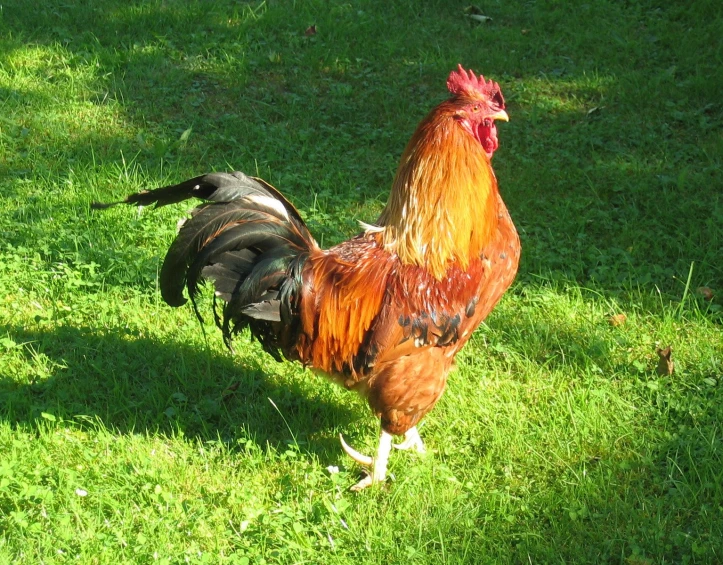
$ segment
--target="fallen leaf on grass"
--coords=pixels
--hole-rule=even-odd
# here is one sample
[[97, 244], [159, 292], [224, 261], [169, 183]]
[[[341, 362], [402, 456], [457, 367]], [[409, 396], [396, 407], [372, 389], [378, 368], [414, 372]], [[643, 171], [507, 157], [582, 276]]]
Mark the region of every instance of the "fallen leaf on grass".
[[467, 17], [479, 23], [484, 23], [492, 21], [492, 18], [487, 16], [483, 14], [482, 10], [478, 7], [473, 5], [470, 5], [464, 9], [464, 12]]
[[659, 363], [658, 361], [657, 371], [658, 375], [663, 376], [669, 376], [673, 374], [674, 370], [674, 363], [672, 359], [672, 348], [673, 347], [669, 346], [665, 348], [658, 348], [656, 351], [659, 357]]
[[626, 322], [627, 318], [627, 317], [624, 313], [620, 313], [612, 316], [609, 319], [609, 323], [614, 327], [620, 326], [624, 324]]
[[222, 401], [226, 401], [235, 394], [240, 385], [240, 381], [236, 381], [238, 382], [233, 383], [226, 388], [222, 393], [221, 397]]
[[310, 26], [305, 30], [305, 35], [308, 36], [312, 36], [316, 34], [317, 32], [316, 26], [315, 24]]
[[697, 289], [697, 293], [702, 296], [705, 300], [710, 301], [712, 301], [714, 297], [714, 292], [708, 287], [698, 287]]

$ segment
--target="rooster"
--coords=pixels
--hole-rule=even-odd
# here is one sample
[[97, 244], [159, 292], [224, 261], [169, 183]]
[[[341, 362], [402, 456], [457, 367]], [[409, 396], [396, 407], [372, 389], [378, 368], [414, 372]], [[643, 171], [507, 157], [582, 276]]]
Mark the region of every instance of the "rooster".
[[[122, 203], [163, 206], [195, 197], [207, 201], [192, 211], [168, 251], [159, 276], [162, 298], [173, 307], [184, 305], [187, 293], [200, 320], [195, 299], [204, 280], [214, 282], [213, 315], [229, 348], [233, 337], [246, 328], [274, 358], [298, 361], [364, 397], [382, 426], [375, 457], [360, 454], [339, 437], [345, 452], [370, 471], [352, 489], [357, 491], [385, 480], [391, 447], [426, 451], [416, 426], [442, 396], [453, 359], [514, 280], [520, 255], [519, 237], [499, 193], [490, 158], [498, 147], [496, 120], [508, 121], [500, 86], [458, 66], [446, 81], [451, 98], [437, 105], [419, 125], [402, 155], [387, 204], [375, 225], [362, 224], [363, 233], [325, 251], [318, 246], [296, 209], [282, 194], [262, 179], [249, 177], [240, 172], [206, 174], [175, 185], [137, 193], [120, 202], [92, 205], [98, 209]], [[393, 444], [393, 436], [405, 436], [401, 444]]]

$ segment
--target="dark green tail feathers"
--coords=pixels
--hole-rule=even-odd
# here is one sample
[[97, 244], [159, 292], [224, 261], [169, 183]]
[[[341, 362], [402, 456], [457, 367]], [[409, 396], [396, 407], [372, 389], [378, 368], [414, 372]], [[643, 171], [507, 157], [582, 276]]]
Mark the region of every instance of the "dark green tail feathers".
[[[207, 201], [191, 211], [191, 217], [183, 223], [164, 260], [159, 279], [162, 297], [170, 305], [176, 307], [185, 304], [184, 287], [192, 302], [197, 316], [202, 320], [194, 301], [200, 285], [207, 279], [214, 282], [214, 317], [229, 347], [233, 335], [247, 325], [269, 353], [279, 358], [279, 350], [291, 336], [301, 278], [301, 271], [309, 252], [316, 244], [295, 208], [274, 188], [261, 179], [249, 177], [240, 172], [207, 174], [170, 186], [144, 191], [128, 196], [125, 200], [108, 204], [92, 203], [91, 208], [102, 209], [119, 204], [155, 205], [159, 207], [197, 197]], [[218, 298], [223, 301], [222, 312], [218, 313]]]

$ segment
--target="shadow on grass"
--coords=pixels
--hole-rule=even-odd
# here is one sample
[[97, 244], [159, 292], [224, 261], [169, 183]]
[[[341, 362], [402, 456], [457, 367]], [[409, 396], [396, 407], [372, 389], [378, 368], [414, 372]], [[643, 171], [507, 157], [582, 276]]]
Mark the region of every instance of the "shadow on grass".
[[3, 420], [32, 428], [44, 413], [76, 422], [97, 418], [105, 426], [122, 434], [142, 432], [176, 434], [203, 441], [220, 439], [232, 447], [238, 438], [251, 439], [262, 445], [280, 447], [297, 441], [301, 448], [317, 455], [324, 461], [329, 453], [338, 453], [338, 441], [331, 430], [345, 425], [363, 414], [362, 409], [351, 412], [324, 396], [324, 387], [319, 391], [320, 378], [308, 373], [302, 376], [313, 381], [306, 383], [275, 376], [246, 357], [242, 362], [201, 347], [175, 342], [165, 343], [129, 333], [125, 335], [102, 334], [91, 329], [64, 326], [49, 331], [6, 328], [0, 330], [21, 347], [23, 361], [34, 368], [35, 380], [23, 382], [13, 375], [0, 375], [0, 412]]

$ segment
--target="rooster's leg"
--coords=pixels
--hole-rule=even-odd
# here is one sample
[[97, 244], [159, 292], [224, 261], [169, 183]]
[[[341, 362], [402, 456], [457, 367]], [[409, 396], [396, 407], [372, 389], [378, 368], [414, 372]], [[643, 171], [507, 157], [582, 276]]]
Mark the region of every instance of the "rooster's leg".
[[372, 467], [371, 473], [366, 476], [350, 489], [354, 491], [359, 491], [370, 486], [375, 483], [384, 481], [386, 477], [387, 462], [392, 445], [392, 436], [382, 429], [379, 441], [376, 457], [372, 457], [366, 456], [358, 452], [346, 444], [343, 437], [339, 436], [344, 450], [350, 457], [362, 465], [368, 467]]
[[422, 454], [426, 453], [426, 449], [417, 429], [416, 426], [405, 432], [405, 439], [401, 444], [394, 444], [395, 449], [405, 450], [414, 449], [417, 453]]

